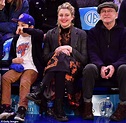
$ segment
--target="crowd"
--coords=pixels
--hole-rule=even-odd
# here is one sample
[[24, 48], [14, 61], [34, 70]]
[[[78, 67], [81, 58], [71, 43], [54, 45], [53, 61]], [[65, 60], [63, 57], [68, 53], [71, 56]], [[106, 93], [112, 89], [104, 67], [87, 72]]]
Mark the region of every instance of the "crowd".
[[[27, 111], [28, 104], [28, 100], [31, 100], [38, 104], [43, 102], [44, 91], [49, 88], [53, 88], [54, 94], [54, 100], [53, 117], [59, 121], [68, 121], [69, 119], [63, 108], [64, 97], [66, 88], [69, 105], [77, 108], [81, 108], [80, 114], [83, 119], [93, 120], [94, 116], [92, 110], [93, 105], [92, 100], [94, 87], [97, 80], [109, 80], [112, 82], [118, 81], [119, 97], [120, 101], [114, 113], [110, 117], [111, 120], [118, 121], [125, 119], [126, 107], [126, 93], [125, 84], [126, 78], [125, 74], [126, 70], [126, 45], [125, 12], [126, 5], [125, 7], [126, 0], [122, 0], [121, 6], [118, 6], [114, 0], [96, 0], [95, 2], [81, 1], [83, 5], [74, 0], [25, 0], [0, 0], [0, 59], [3, 58], [2, 48], [5, 41], [11, 38], [12, 40], [9, 54], [8, 63], [10, 64], [9, 69], [6, 73], [2, 75], [1, 84], [2, 90], [1, 94], [2, 94], [0, 106], [0, 119], [7, 119], [12, 116], [13, 116], [15, 120], [21, 121], [25, 121], [25, 115]], [[79, 11], [79, 7], [89, 7], [92, 6], [97, 6], [97, 11], [100, 17], [100, 19], [95, 26], [86, 33], [86, 31], [81, 29], [81, 25]], [[15, 113], [11, 107], [11, 84], [15, 82], [20, 79], [18, 109]], [[30, 92], [31, 85], [36, 82], [38, 77], [43, 78], [34, 92]], [[78, 87], [77, 80], [81, 75], [82, 79], [82, 83], [81, 88]]]

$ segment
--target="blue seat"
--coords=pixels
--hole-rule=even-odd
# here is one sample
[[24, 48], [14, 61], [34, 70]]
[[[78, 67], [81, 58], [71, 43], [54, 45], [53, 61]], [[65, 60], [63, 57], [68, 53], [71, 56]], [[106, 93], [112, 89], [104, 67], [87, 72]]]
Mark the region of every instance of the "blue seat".
[[79, 8], [80, 15], [81, 25], [83, 30], [88, 30], [95, 26], [96, 22], [97, 23], [99, 19], [99, 14], [97, 12], [97, 7], [86, 7], [84, 8]]

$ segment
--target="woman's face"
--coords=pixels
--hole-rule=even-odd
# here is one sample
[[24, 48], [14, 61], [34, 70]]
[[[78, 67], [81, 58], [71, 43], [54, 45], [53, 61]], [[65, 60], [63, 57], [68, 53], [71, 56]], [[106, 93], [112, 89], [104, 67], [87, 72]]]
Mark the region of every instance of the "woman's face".
[[12, 0], [6, 0], [7, 4], [8, 3], [12, 2]]
[[66, 28], [70, 26], [74, 17], [73, 17], [68, 9], [60, 9], [58, 13], [58, 24], [62, 26], [64, 28]]

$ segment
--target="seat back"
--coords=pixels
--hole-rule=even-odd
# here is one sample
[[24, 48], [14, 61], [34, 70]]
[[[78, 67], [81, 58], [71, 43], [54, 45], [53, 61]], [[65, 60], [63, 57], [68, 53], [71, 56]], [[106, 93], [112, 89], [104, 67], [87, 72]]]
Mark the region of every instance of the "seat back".
[[97, 7], [87, 7], [83, 8], [79, 8], [80, 15], [81, 25], [83, 30], [89, 30], [93, 27], [94, 27], [97, 22], [98, 22], [99, 18], [99, 14], [97, 12]]

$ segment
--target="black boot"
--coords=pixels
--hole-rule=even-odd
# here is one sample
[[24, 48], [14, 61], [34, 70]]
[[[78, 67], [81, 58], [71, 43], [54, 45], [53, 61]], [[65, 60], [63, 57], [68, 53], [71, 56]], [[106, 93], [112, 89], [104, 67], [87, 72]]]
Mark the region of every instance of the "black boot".
[[55, 100], [54, 109], [54, 117], [59, 121], [68, 121], [68, 118], [65, 114], [64, 110], [63, 109], [63, 104], [62, 106], [63, 101], [61, 99], [57, 99]]
[[41, 98], [46, 87], [41, 81], [40, 86], [35, 90], [37, 91], [33, 93], [29, 93], [26, 97], [27, 99], [35, 102], [35, 103], [40, 104], [41, 102]]

